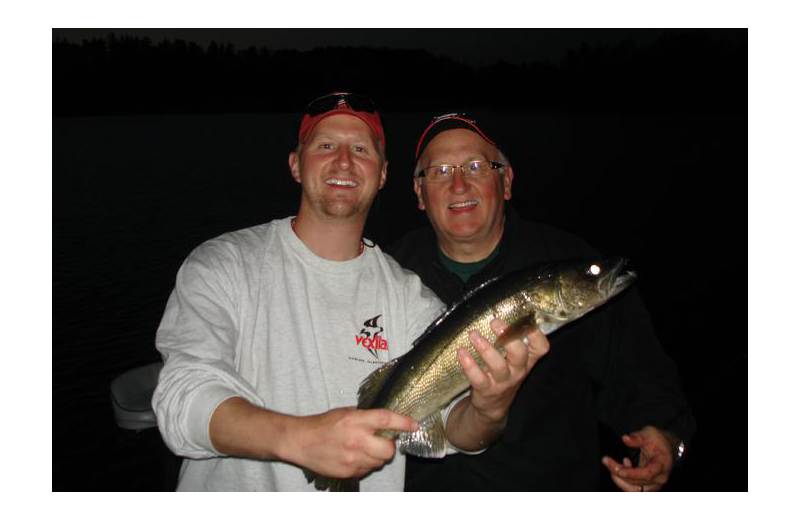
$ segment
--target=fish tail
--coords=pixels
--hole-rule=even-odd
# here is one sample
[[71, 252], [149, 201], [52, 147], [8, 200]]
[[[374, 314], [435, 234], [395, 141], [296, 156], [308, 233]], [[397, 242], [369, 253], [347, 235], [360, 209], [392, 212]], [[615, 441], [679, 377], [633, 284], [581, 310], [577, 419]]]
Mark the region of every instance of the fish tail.
[[343, 479], [321, 476], [304, 469], [304, 473], [308, 482], [313, 482], [317, 490], [328, 490], [332, 492], [356, 492], [360, 491], [360, 482], [358, 478]]
[[329, 491], [334, 492], [360, 492], [360, 484], [359, 479], [352, 478], [350, 479], [330, 479], [331, 481]]

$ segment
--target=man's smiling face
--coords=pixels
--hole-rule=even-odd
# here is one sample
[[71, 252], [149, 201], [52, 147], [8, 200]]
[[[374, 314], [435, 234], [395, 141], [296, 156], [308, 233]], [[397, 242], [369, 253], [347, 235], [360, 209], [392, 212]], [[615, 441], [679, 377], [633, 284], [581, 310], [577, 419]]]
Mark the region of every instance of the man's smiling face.
[[357, 117], [344, 114], [337, 114], [323, 119], [314, 128], [299, 152], [290, 153], [290, 165], [294, 179], [301, 184], [303, 193], [301, 203], [317, 214], [330, 218], [347, 218], [357, 215], [366, 215], [379, 189], [383, 187], [386, 179], [387, 165], [380, 152], [379, 145], [367, 124]]

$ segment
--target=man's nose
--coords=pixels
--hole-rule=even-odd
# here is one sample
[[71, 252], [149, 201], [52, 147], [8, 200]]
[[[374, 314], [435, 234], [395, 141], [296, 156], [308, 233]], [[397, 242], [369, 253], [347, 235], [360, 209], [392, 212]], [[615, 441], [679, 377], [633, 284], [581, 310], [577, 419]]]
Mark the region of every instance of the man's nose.
[[337, 159], [340, 169], [349, 169], [351, 162], [351, 156], [350, 151], [348, 147], [341, 147]]
[[451, 190], [457, 193], [461, 193], [467, 190], [469, 186], [467, 182], [463, 167], [456, 167], [453, 172], [451, 183]]

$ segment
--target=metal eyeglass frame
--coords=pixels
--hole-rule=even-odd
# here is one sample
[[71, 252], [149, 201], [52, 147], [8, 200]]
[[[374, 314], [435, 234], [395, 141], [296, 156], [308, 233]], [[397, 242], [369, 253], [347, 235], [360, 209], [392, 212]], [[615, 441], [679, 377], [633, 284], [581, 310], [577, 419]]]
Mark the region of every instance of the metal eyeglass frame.
[[[442, 164], [438, 165], [434, 165], [424, 168], [417, 173], [417, 178], [423, 179], [427, 183], [442, 183], [450, 181], [454, 178], [456, 169], [461, 169], [463, 175], [468, 178], [475, 179], [481, 179], [486, 177], [489, 171], [476, 175], [465, 168], [466, 165], [477, 163], [489, 163], [490, 170], [497, 170], [506, 166], [506, 165], [494, 161], [478, 160], [474, 160], [460, 165]], [[443, 179], [432, 180], [432, 177], [426, 175], [426, 171], [433, 168], [441, 168], [443, 167], [448, 167], [452, 168], [452, 171], [447, 178]]]

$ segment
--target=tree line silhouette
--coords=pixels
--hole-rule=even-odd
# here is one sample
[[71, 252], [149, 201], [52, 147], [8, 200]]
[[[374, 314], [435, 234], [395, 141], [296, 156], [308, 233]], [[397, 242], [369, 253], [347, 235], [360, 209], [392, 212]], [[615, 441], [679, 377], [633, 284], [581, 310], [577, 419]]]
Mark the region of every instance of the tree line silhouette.
[[298, 112], [312, 97], [342, 89], [370, 94], [384, 111], [433, 111], [458, 108], [528, 111], [682, 111], [719, 114], [747, 113], [747, 45], [716, 38], [720, 31], [678, 30], [665, 32], [652, 44], [640, 45], [629, 40], [613, 45], [581, 45], [568, 51], [559, 62], [510, 63], [503, 60], [486, 66], [474, 66], [423, 50], [358, 47], [327, 47], [304, 51], [249, 47], [237, 50], [232, 44], [213, 42], [204, 48], [195, 43], [181, 40], [166, 40], [156, 43], [148, 38], [111, 34], [104, 38], [72, 43], [62, 39], [53, 42], [53, 116], [140, 114], [268, 112]]

